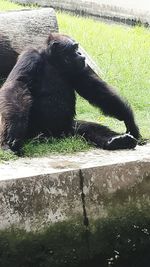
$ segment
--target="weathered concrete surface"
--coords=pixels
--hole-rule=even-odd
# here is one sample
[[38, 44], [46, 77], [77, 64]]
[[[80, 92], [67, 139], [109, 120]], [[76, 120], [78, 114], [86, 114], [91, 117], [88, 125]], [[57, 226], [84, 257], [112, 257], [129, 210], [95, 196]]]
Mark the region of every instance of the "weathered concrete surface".
[[108, 151], [97, 149], [91, 150], [88, 152], [82, 152], [69, 155], [51, 155], [50, 157], [36, 158], [21, 158], [15, 161], [6, 162], [0, 163], [0, 182], [4, 180], [14, 179], [34, 176], [41, 175], [56, 173], [62, 173], [67, 171], [76, 170], [95, 167], [99, 167], [118, 164], [124, 164], [129, 162], [142, 161], [146, 161], [150, 159], [150, 144], [143, 146], [138, 146], [133, 150]]
[[150, 143], [145, 146], [138, 147], [134, 150], [120, 151], [113, 152], [101, 150], [94, 150], [84, 153], [80, 153], [69, 156], [51, 156], [50, 158], [32, 159], [20, 159], [16, 161], [1, 163], [0, 168], [0, 229], [4, 229], [14, 225], [28, 230], [37, 230], [51, 223], [66, 220], [74, 219], [79, 216], [87, 217], [91, 220], [108, 216], [110, 206], [115, 208], [118, 204], [122, 206], [134, 202], [138, 204], [144, 201], [146, 205], [150, 205]]
[[52, 1], [48, 0], [11, 0], [14, 2], [25, 3], [25, 4], [29, 3], [36, 4], [43, 6], [49, 6], [54, 8], [58, 8], [64, 10], [75, 12], [77, 13], [90, 15], [102, 18], [116, 21], [134, 25], [135, 23], [140, 22], [146, 25], [150, 25], [150, 4], [149, 0], [145, 0], [141, 1], [133, 0], [128, 1], [120, 0], [78, 0], [80, 1], [72, 0], [63, 0], [65, 1], [55, 0]]

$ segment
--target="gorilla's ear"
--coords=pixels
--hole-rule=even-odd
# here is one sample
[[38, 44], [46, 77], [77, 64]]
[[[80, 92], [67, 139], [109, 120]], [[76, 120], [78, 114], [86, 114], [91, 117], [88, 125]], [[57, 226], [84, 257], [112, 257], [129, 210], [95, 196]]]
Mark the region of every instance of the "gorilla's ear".
[[79, 44], [77, 43], [75, 43], [72, 45], [73, 49], [77, 50], [79, 48]]
[[50, 43], [49, 41], [48, 48], [48, 53], [50, 54], [54, 53], [57, 49], [59, 45], [59, 42], [57, 41], [51, 41]]

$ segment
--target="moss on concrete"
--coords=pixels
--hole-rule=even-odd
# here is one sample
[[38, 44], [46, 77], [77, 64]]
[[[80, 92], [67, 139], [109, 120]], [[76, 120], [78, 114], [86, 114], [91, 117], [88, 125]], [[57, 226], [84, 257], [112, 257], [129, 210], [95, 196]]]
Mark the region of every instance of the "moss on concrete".
[[126, 206], [126, 208], [118, 207], [118, 209], [114, 211], [110, 210], [107, 218], [100, 219], [95, 221], [91, 221], [88, 227], [84, 226], [81, 218], [77, 218], [73, 221], [55, 223], [51, 225], [39, 232], [26, 232], [23, 230], [11, 229], [0, 232], [0, 267], [63, 267], [97, 267], [101, 266], [130, 267], [138, 267], [149, 266], [150, 258], [150, 206], [140, 203], [139, 207], [134, 206]]

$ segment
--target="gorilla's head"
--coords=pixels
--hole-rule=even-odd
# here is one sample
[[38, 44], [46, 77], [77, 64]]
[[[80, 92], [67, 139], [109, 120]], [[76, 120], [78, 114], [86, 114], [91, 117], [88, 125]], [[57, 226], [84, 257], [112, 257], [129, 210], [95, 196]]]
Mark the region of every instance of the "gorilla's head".
[[81, 72], [85, 67], [85, 58], [81, 53], [79, 50], [79, 45], [73, 40], [69, 37], [65, 35], [55, 33], [50, 35], [47, 41], [47, 53], [48, 53], [50, 57], [49, 58], [51, 63], [62, 71], [74, 74], [77, 72]]

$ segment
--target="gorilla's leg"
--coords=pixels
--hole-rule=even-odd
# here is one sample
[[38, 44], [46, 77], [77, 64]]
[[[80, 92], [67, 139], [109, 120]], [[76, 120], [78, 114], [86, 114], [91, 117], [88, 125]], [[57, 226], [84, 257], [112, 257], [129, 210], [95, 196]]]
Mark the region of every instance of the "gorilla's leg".
[[137, 141], [132, 135], [128, 134], [119, 134], [109, 129], [109, 128], [95, 123], [82, 121], [74, 121], [74, 125], [73, 126], [74, 130], [74, 134], [78, 134], [82, 136], [89, 142], [100, 148], [106, 149], [109, 150], [126, 149], [130, 149], [134, 148], [137, 144]]

